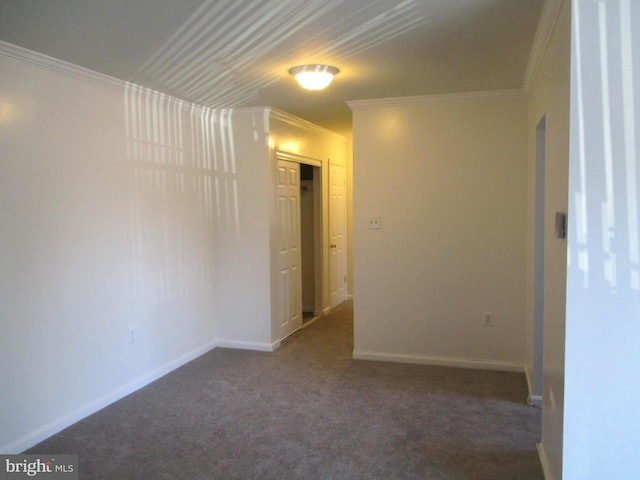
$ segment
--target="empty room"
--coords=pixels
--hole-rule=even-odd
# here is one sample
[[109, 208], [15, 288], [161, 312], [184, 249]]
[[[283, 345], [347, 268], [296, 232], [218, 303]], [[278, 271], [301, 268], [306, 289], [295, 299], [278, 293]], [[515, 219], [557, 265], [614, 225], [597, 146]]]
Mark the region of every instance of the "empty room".
[[639, 184], [640, 92], [640, 3], [630, 0], [114, 0], [0, 1], [0, 457], [1, 478], [43, 477], [54, 469], [58, 478], [317, 479], [630, 479], [640, 471], [637, 403], [640, 397], [640, 217]]

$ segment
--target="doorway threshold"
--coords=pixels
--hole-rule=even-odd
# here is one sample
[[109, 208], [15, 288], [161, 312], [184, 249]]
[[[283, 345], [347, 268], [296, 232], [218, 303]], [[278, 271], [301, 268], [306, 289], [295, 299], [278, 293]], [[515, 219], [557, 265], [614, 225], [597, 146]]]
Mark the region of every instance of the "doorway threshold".
[[309, 326], [319, 319], [321, 317], [318, 315], [316, 315], [311, 312], [305, 312], [303, 315], [303, 321], [302, 328], [305, 328]]

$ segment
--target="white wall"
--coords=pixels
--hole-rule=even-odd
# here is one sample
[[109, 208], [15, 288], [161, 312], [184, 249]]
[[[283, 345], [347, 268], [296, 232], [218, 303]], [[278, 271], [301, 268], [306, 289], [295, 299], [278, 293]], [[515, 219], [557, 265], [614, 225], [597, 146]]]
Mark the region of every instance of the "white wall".
[[544, 54], [532, 83], [529, 98], [528, 126], [529, 146], [529, 191], [527, 286], [527, 367], [530, 378], [533, 377], [533, 279], [535, 199], [536, 127], [545, 116], [546, 131], [545, 160], [544, 265], [543, 386], [543, 390], [530, 392], [543, 398], [543, 420], [541, 446], [541, 458], [548, 478], [560, 478], [562, 455], [562, 433], [564, 400], [564, 367], [566, 256], [567, 245], [566, 240], [555, 238], [555, 212], [567, 212], [567, 194], [569, 147], [569, 102], [571, 22], [570, 2], [564, 1], [548, 29], [551, 34], [547, 44], [543, 48]]
[[264, 108], [232, 110], [225, 119], [229, 135], [226, 142], [213, 142], [217, 151], [226, 152], [219, 154], [221, 167], [226, 173], [216, 178], [220, 188], [215, 192], [216, 215], [223, 222], [215, 238], [216, 265], [215, 272], [215, 316], [218, 342], [220, 346], [271, 351], [273, 347], [271, 327], [270, 222], [270, 209], [268, 200], [270, 193], [270, 170], [268, 154], [269, 134], [269, 110]]
[[605, 478], [616, 480], [636, 478], [640, 469], [640, 436], [638, 432], [640, 391], [640, 203], [638, 192], [640, 181], [640, 33], [640, 4], [633, 0], [619, 0], [595, 2], [583, 0], [573, 2], [573, 21], [571, 101], [571, 151], [569, 189], [569, 246], [566, 318], [564, 450], [562, 467], [564, 480]]
[[[0, 56], [0, 258], [0, 299], [2, 387], [0, 391], [0, 452], [18, 452], [214, 346], [214, 230], [219, 222], [218, 212], [209, 199], [220, 169], [214, 165], [212, 151], [204, 145], [203, 137], [221, 139], [226, 135], [210, 112], [71, 67], [2, 45]], [[129, 329], [133, 329], [135, 342], [129, 343]]]
[[[524, 360], [525, 283], [527, 142], [526, 131], [526, 98], [521, 92], [481, 94], [349, 103], [354, 111], [354, 207], [354, 261], [355, 357], [478, 367], [521, 370]], [[368, 230], [368, 217], [381, 215], [381, 230]], [[483, 327], [483, 312], [492, 312], [495, 326]]]

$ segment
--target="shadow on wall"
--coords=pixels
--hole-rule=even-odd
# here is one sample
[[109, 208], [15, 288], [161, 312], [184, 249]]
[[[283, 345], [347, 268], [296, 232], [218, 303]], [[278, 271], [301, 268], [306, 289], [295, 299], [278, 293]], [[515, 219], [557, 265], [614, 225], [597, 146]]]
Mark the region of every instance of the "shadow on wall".
[[131, 185], [133, 196], [130, 209], [131, 227], [131, 258], [135, 304], [143, 308], [214, 291], [214, 240], [216, 231], [224, 231], [238, 239], [239, 232], [238, 190], [231, 118], [233, 113], [228, 110], [215, 111], [194, 106], [160, 93], [129, 84], [125, 93], [127, 159], [131, 167]]
[[[614, 10], [615, 4], [600, 3], [598, 7], [598, 23], [601, 35], [588, 45], [580, 43], [580, 36], [576, 41], [577, 59], [590, 58], [581, 52], [590, 50], [599, 52], [599, 64], [589, 65], [578, 64], [576, 73], [577, 93], [575, 97], [580, 114], [577, 129], [580, 164], [576, 172], [576, 189], [572, 192], [576, 218], [572, 220], [575, 228], [576, 268], [580, 272], [584, 289], [588, 288], [601, 281], [614, 291], [629, 289], [640, 292], [640, 233], [639, 222], [637, 121], [635, 117], [634, 83], [632, 50], [633, 36], [630, 11], [620, 14]], [[600, 73], [600, 89], [598, 97], [586, 93], [583, 77], [588, 68]], [[620, 18], [620, 44], [608, 45], [607, 24]], [[600, 124], [584, 123], [584, 113], [587, 109], [600, 111], [592, 118], [600, 118]], [[587, 166], [598, 162], [603, 176], [587, 175]], [[595, 245], [592, 229], [601, 224], [601, 244]], [[580, 29], [580, 15], [576, 14], [576, 32]], [[585, 105], [584, 98], [594, 99], [593, 104]], [[624, 144], [624, 151], [615, 149], [620, 144]], [[622, 79], [621, 86], [614, 82], [618, 77]], [[630, 9], [629, 2], [621, 2]], [[625, 125], [615, 129], [614, 125]]]

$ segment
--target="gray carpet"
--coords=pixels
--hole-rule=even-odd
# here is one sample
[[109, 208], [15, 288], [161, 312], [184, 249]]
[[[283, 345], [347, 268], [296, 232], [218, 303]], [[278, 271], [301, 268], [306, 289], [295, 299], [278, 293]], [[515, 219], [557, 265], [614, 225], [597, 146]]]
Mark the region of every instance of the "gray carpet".
[[540, 410], [526, 405], [527, 387], [522, 374], [351, 360], [353, 341], [352, 305], [348, 302], [291, 337], [274, 353], [221, 349], [214, 350], [131, 395], [81, 421], [30, 449], [27, 453], [78, 453], [80, 479], [170, 479], [174, 480], [219, 479], [385, 479], [429, 479], [526, 480], [543, 478], [536, 450], [540, 435]]

